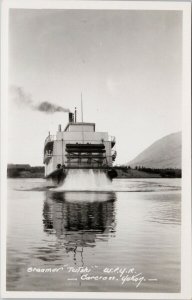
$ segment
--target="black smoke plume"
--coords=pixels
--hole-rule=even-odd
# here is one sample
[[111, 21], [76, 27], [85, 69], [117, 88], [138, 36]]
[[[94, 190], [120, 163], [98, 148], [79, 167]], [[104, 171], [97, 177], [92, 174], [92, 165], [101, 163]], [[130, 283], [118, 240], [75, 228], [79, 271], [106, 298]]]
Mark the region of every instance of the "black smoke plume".
[[26, 93], [23, 89], [23, 88], [15, 86], [12, 86], [10, 90], [11, 92], [11, 97], [14, 101], [18, 107], [22, 108], [23, 107], [27, 107], [33, 110], [41, 111], [42, 112], [51, 114], [57, 112], [70, 112], [70, 110], [61, 106], [56, 105], [47, 101], [41, 102], [37, 104], [32, 100], [31, 95]]
[[69, 112], [69, 109], [64, 108], [60, 106], [58, 106], [48, 102], [44, 102], [40, 103], [37, 107], [36, 105], [36, 110], [37, 110], [48, 113], [63, 112]]

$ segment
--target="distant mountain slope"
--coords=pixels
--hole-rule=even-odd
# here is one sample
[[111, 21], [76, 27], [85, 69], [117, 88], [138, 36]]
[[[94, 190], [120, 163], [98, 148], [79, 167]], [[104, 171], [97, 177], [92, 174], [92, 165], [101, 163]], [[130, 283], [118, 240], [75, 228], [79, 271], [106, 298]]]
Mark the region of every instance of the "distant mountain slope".
[[177, 132], [166, 136], [160, 139], [155, 142], [149, 147], [146, 149], [134, 159], [127, 164], [131, 166], [131, 167], [140, 166], [152, 168], [181, 168], [181, 132]]

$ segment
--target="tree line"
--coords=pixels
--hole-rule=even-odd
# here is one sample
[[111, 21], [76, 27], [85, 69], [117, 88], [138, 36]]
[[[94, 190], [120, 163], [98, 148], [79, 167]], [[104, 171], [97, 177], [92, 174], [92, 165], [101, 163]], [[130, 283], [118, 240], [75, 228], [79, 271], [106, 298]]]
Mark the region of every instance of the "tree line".
[[129, 166], [115, 166], [115, 169], [124, 171], [125, 172], [129, 172], [131, 170], [135, 170], [147, 173], [154, 174], [158, 174], [163, 178], [181, 178], [182, 176], [182, 170], [177, 168], [152, 168], [141, 166], [137, 166], [133, 167]]

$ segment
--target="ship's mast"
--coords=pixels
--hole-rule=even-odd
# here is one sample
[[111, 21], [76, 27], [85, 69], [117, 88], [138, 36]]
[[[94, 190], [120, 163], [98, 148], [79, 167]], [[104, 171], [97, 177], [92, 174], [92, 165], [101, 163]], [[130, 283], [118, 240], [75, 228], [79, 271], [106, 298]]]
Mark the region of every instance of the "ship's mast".
[[82, 91], [81, 94], [81, 112], [82, 126], [82, 139], [84, 145], [84, 134], [83, 121], [83, 104], [82, 95]]

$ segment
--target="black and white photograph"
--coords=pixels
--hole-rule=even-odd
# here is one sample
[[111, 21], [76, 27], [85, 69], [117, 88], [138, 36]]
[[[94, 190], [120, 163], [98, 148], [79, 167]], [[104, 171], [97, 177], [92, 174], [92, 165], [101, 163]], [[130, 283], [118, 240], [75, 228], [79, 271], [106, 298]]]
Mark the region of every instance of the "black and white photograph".
[[190, 267], [191, 175], [190, 136], [191, 128], [190, 69], [191, 9], [190, 2], [68, 1], [18, 1], [2, 1], [2, 24], [1, 119], [2, 123], [1, 140], [1, 174], [2, 181], [1, 202], [2, 236], [1, 257], [3, 298], [42, 298], [163, 299], [190, 299]]

